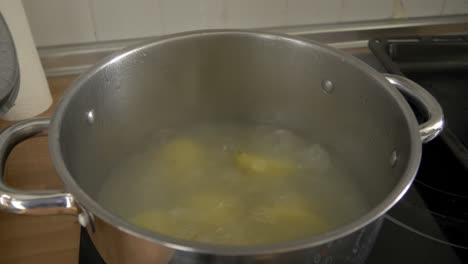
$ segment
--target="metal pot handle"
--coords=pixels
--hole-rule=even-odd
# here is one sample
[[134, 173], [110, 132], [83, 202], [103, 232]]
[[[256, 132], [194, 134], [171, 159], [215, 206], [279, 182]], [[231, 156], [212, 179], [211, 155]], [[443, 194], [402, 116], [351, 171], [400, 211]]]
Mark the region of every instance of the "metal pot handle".
[[445, 122], [443, 112], [441, 106], [433, 96], [422, 87], [416, 83], [404, 77], [391, 74], [384, 74], [384, 77], [392, 84], [403, 94], [416, 104], [416, 105], [428, 119], [428, 120], [419, 125], [420, 136], [423, 143], [427, 143], [436, 137], [442, 132]]
[[20, 142], [28, 138], [41, 135], [46, 135], [50, 122], [48, 117], [36, 118], [19, 122], [3, 130], [0, 134], [0, 210], [20, 214], [38, 215], [55, 214], [76, 214], [77, 208], [74, 199], [72, 195], [58, 190], [42, 191], [23, 191], [9, 187], [5, 184], [3, 179], [5, 168], [5, 163], [12, 149]]

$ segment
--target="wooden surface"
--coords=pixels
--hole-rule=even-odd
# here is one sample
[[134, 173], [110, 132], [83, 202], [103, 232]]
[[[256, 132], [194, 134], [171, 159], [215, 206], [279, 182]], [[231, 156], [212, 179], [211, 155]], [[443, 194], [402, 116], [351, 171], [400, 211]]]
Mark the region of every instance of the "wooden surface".
[[[78, 264], [79, 238], [80, 227], [75, 216], [60, 215], [56, 216], [34, 216], [16, 215], [0, 212], [0, 263], [17, 264], [45, 263], [50, 264]], [[7, 161], [5, 180], [11, 186], [21, 189], [60, 189], [62, 184], [53, 167], [48, 152], [47, 137], [41, 137], [27, 140], [19, 144], [12, 152]], [[57, 101], [71, 82], [76, 76], [49, 78], [49, 84], [54, 100], [54, 105], [46, 112], [40, 116], [50, 115]], [[8, 126], [12, 122], [0, 121], [0, 129]]]

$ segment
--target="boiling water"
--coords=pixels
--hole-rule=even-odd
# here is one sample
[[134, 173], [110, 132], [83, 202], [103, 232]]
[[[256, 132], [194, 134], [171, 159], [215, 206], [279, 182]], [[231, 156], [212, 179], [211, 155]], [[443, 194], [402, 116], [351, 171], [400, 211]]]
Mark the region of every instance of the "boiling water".
[[156, 134], [137, 151], [129, 156], [111, 171], [98, 197], [100, 203], [134, 224], [156, 232], [181, 239], [220, 244], [241, 245], [266, 244], [304, 238], [323, 233], [354, 220], [368, 210], [366, 202], [348, 174], [340, 166], [339, 158], [331, 154], [325, 147], [313, 142], [309, 142], [290, 131], [267, 126], [212, 125], [188, 128], [182, 131], [161, 131]]

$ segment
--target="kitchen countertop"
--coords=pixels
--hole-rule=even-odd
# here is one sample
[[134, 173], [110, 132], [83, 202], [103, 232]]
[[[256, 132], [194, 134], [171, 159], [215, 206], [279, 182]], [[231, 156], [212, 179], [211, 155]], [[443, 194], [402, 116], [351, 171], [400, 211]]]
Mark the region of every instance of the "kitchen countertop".
[[[8, 213], [0, 212], [0, 263], [17, 264], [43, 263], [52, 264], [78, 264], [80, 227], [75, 216], [68, 215], [46, 216], [36, 216], [16, 215]], [[42, 189], [62, 189], [62, 184], [53, 167], [48, 152], [47, 137], [37, 137], [22, 142], [11, 152], [6, 165], [5, 179], [8, 184], [16, 188], [33, 190]], [[50, 115], [63, 92], [77, 76], [63, 76], [48, 79], [54, 103], [42, 116]], [[12, 123], [0, 120], [0, 130]]]

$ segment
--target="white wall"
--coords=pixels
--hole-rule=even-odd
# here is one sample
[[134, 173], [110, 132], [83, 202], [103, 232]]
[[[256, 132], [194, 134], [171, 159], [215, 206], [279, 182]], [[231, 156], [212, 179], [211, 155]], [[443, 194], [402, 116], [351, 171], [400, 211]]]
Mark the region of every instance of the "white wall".
[[446, 15], [468, 13], [468, 0], [23, 0], [35, 41], [38, 46], [44, 46], [102, 41], [152, 36], [188, 30], [211, 28], [242, 28], [279, 26], [365, 20]]

